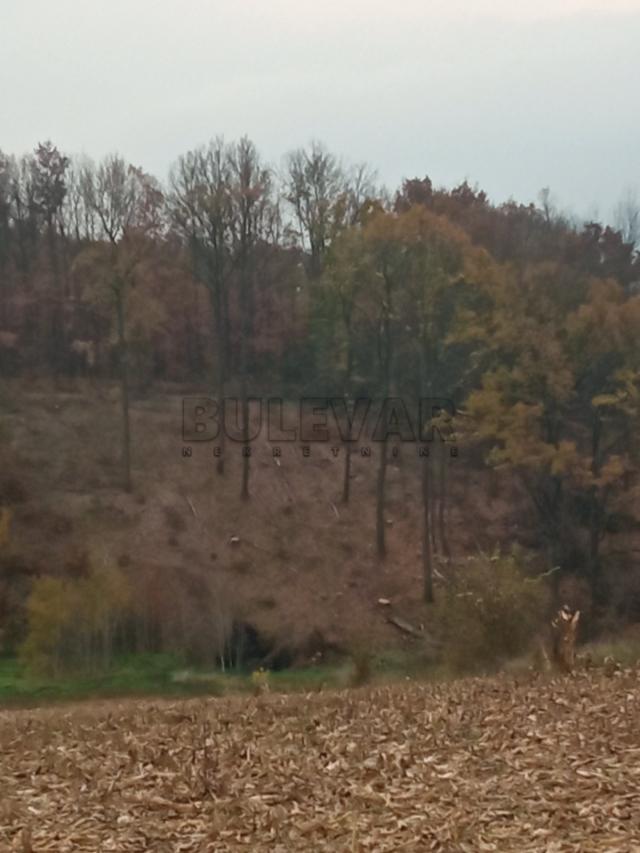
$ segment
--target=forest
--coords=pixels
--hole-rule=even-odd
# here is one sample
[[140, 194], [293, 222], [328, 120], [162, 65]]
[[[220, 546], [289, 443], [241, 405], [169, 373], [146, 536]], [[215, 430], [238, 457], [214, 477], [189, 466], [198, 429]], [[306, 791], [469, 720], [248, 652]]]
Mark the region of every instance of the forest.
[[[618, 207], [615, 224], [579, 221], [558, 211], [546, 189], [535, 204], [493, 203], [482, 190], [465, 182], [451, 189], [434, 186], [429, 177], [407, 179], [397, 191], [383, 188], [367, 164], [346, 164], [317, 141], [286, 155], [277, 167], [266, 162], [250, 139], [216, 139], [179, 157], [162, 181], [114, 153], [100, 161], [68, 156], [47, 140], [22, 157], [0, 153], [0, 400], [5, 413], [20, 404], [20, 393], [45, 382], [52, 395], [81, 394], [89, 401], [98, 388], [107, 388], [118, 436], [117, 464], [109, 468], [108, 489], [135, 497], [144, 469], [132, 409], [160, 393], [174, 395], [178, 433], [182, 396], [239, 399], [244, 444], [250, 444], [250, 399], [280, 397], [293, 407], [302, 398], [343, 399], [345, 417], [359, 399], [451, 400], [455, 411], [430, 412], [423, 426], [436, 427], [429, 454], [406, 461], [417, 478], [420, 503], [412, 541], [419, 552], [420, 598], [432, 608], [448, 598], [449, 582], [460, 584], [456, 563], [462, 556], [450, 528], [450, 441], [441, 440], [447, 430], [465, 463], [518, 496], [538, 574], [549, 575], [556, 595], [563, 578], [572, 577], [602, 619], [640, 620], [640, 575], [633, 559], [638, 529], [640, 378], [640, 209], [631, 196]], [[18, 463], [10, 427], [0, 425], [0, 610], [4, 651], [56, 669], [67, 658], [94, 666], [115, 648], [136, 647], [144, 633], [146, 648], [165, 648], [162, 628], [131, 629], [127, 621], [130, 580], [126, 561], [108, 570], [27, 566], [20, 552], [20, 506], [25, 503], [25, 463]], [[387, 491], [397, 434], [389, 429], [369, 465], [373, 482], [366, 501], [352, 494], [354, 455], [349, 434], [343, 435], [332, 505], [337, 517], [355, 501], [372, 524], [371, 562], [393, 565]], [[234, 460], [222, 434], [208, 486], [223, 501], [237, 498], [249, 516], [257, 510], [253, 486], [257, 463], [248, 453]], [[209, 638], [212, 645], [239, 642], [227, 616]], [[96, 614], [79, 641], [72, 640], [74, 615], [85, 610]], [[496, 557], [496, 575], [508, 575], [513, 556]], [[514, 602], [535, 609], [524, 584]], [[98, 430], [84, 439], [97, 447], [103, 440]], [[216, 661], [233, 663], [233, 653], [218, 652]], [[481, 584], [492, 583], [481, 567]], [[460, 586], [452, 605], [460, 608]]]

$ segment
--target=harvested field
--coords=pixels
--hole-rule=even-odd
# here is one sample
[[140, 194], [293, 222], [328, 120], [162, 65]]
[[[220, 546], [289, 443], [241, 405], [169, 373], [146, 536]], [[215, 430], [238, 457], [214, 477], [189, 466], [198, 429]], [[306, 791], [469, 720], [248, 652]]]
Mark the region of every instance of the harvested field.
[[640, 850], [640, 690], [637, 671], [627, 670], [609, 676], [600, 671], [555, 680], [473, 679], [438, 685], [400, 685], [331, 693], [175, 702], [124, 702], [0, 713], [0, 850], [39, 851], [247, 851], [625, 851]]

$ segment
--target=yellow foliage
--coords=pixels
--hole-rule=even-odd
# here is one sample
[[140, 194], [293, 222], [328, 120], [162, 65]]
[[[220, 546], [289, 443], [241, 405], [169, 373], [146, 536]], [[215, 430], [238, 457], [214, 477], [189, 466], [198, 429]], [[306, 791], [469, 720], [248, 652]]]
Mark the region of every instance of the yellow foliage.
[[56, 674], [60, 665], [65, 632], [76, 616], [78, 600], [73, 585], [59, 578], [45, 577], [38, 579], [34, 584], [27, 603], [28, 634], [21, 650], [21, 657], [30, 669], [37, 672], [52, 672]]
[[251, 673], [251, 682], [254, 692], [258, 694], [269, 692], [270, 687], [269, 672], [265, 670], [262, 667]]
[[92, 570], [87, 578], [72, 581], [53, 577], [42, 577], [35, 581], [27, 603], [28, 633], [20, 654], [29, 669], [57, 674], [61, 669], [73, 666], [94, 666], [99, 662], [103, 665], [110, 660], [115, 626], [126, 612], [131, 596], [130, 585], [124, 574], [118, 569], [109, 567]]

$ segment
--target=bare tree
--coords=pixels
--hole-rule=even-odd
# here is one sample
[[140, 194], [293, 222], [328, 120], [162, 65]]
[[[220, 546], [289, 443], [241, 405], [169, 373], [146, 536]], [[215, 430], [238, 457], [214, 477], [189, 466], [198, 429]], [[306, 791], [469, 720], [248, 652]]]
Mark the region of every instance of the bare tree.
[[[212, 322], [212, 344], [214, 371], [214, 384], [223, 424], [225, 387], [228, 376], [228, 357], [230, 345], [229, 304], [228, 292], [231, 263], [232, 219], [233, 213], [231, 179], [231, 149], [218, 137], [206, 147], [189, 152], [180, 158], [172, 170], [170, 178], [171, 191], [170, 204], [172, 218], [191, 250], [193, 264], [196, 275], [206, 286], [210, 301]], [[218, 473], [224, 474], [224, 427], [220, 433], [221, 454], [217, 462]]]
[[61, 227], [67, 237], [72, 239], [78, 244], [96, 239], [98, 231], [98, 225], [95, 210], [90, 203], [93, 164], [87, 157], [70, 158], [66, 176], [66, 192], [60, 215]]
[[538, 199], [544, 220], [547, 226], [550, 226], [557, 214], [557, 210], [554, 197], [549, 187], [544, 187], [538, 194]]
[[162, 226], [161, 214], [163, 197], [157, 182], [139, 169], [129, 165], [118, 155], [109, 155], [95, 170], [87, 169], [84, 183], [87, 203], [95, 213], [101, 229], [102, 245], [88, 249], [85, 258], [101, 289], [107, 293], [115, 313], [121, 395], [122, 425], [122, 458], [123, 486], [126, 491], [131, 491], [131, 456], [129, 366], [126, 312], [128, 294], [134, 283], [137, 270], [144, 258], [148, 247], [147, 239], [159, 233]]
[[614, 213], [614, 225], [621, 232], [624, 242], [631, 244], [638, 248], [640, 241], [640, 196], [635, 188], [628, 188], [621, 199], [616, 206]]
[[51, 302], [48, 353], [51, 367], [56, 374], [60, 372], [64, 355], [64, 303], [67, 295], [62, 286], [58, 240], [58, 224], [60, 212], [66, 195], [66, 172], [70, 162], [49, 140], [38, 145], [31, 163], [32, 171], [33, 198], [37, 211], [43, 222], [46, 235], [51, 275]]
[[231, 148], [229, 155], [231, 178], [232, 234], [234, 263], [239, 276], [240, 334], [240, 379], [243, 439], [243, 459], [241, 497], [246, 500], [249, 496], [250, 455], [249, 436], [250, 431], [249, 414], [248, 376], [251, 358], [251, 342], [254, 331], [254, 301], [255, 249], [269, 232], [273, 223], [272, 184], [271, 172], [262, 162], [256, 147], [248, 138], [244, 137]]
[[11, 217], [16, 244], [16, 255], [17, 267], [26, 290], [28, 285], [33, 262], [36, 256], [39, 237], [37, 218], [37, 207], [34, 197], [33, 174], [33, 158], [31, 154], [16, 160], [12, 158], [9, 161], [11, 212]]
[[335, 229], [341, 203], [344, 211], [347, 191], [347, 180], [340, 162], [320, 143], [314, 140], [308, 149], [301, 148], [289, 154], [286, 161], [285, 196], [293, 209], [302, 246], [309, 252], [310, 263], [309, 272], [313, 278], [322, 272], [323, 259]]

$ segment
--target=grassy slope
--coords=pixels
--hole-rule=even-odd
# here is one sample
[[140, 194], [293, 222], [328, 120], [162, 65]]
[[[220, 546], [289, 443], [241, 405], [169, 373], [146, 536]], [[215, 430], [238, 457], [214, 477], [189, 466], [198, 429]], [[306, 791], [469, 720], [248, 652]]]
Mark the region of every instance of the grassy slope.
[[[0, 388], [0, 414], [5, 445], [9, 441], [4, 473], [19, 483], [26, 498], [15, 505], [12, 538], [15, 549], [35, 572], [66, 572], [82, 552], [126, 567], [127, 572], [149, 576], [152, 592], [170, 571], [176, 576], [198, 571], [214, 577], [231, 611], [277, 642], [300, 644], [314, 634], [342, 649], [378, 654], [377, 673], [403, 676], [416, 658], [416, 643], [387, 623], [390, 611], [418, 625], [429, 621], [420, 599], [420, 485], [412, 452], [405, 452], [389, 468], [388, 516], [389, 558], [383, 565], [374, 558], [374, 494], [376, 461], [354, 458], [353, 500], [349, 508], [339, 504], [342, 466], [327, 446], [314, 447], [311, 460], [303, 460], [298, 448], [286, 448], [280, 466], [275, 466], [267, 440], [260, 442], [252, 466], [252, 501], [243, 505], [238, 496], [240, 458], [231, 453], [226, 478], [216, 477], [209, 446], [196, 447], [192, 459], [181, 457], [181, 389], [133, 403], [134, 494], [125, 496], [117, 488], [119, 450], [117, 389], [101, 385], [78, 385], [55, 391], [40, 384], [4, 383]], [[52, 682], [25, 677], [16, 662], [0, 660], [0, 701], [29, 702], [100, 695], [218, 693], [252, 688], [246, 677], [179, 683], [172, 678], [180, 663], [169, 657], [149, 656], [123, 661], [105, 676]], [[450, 465], [450, 539], [456, 556], [528, 535], [522, 526], [522, 506], [504, 488], [492, 496], [483, 474], [470, 467], [463, 454]], [[284, 688], [339, 684], [349, 679], [343, 664], [272, 675], [273, 683]], [[379, 597], [392, 599], [391, 609], [377, 605]]]

